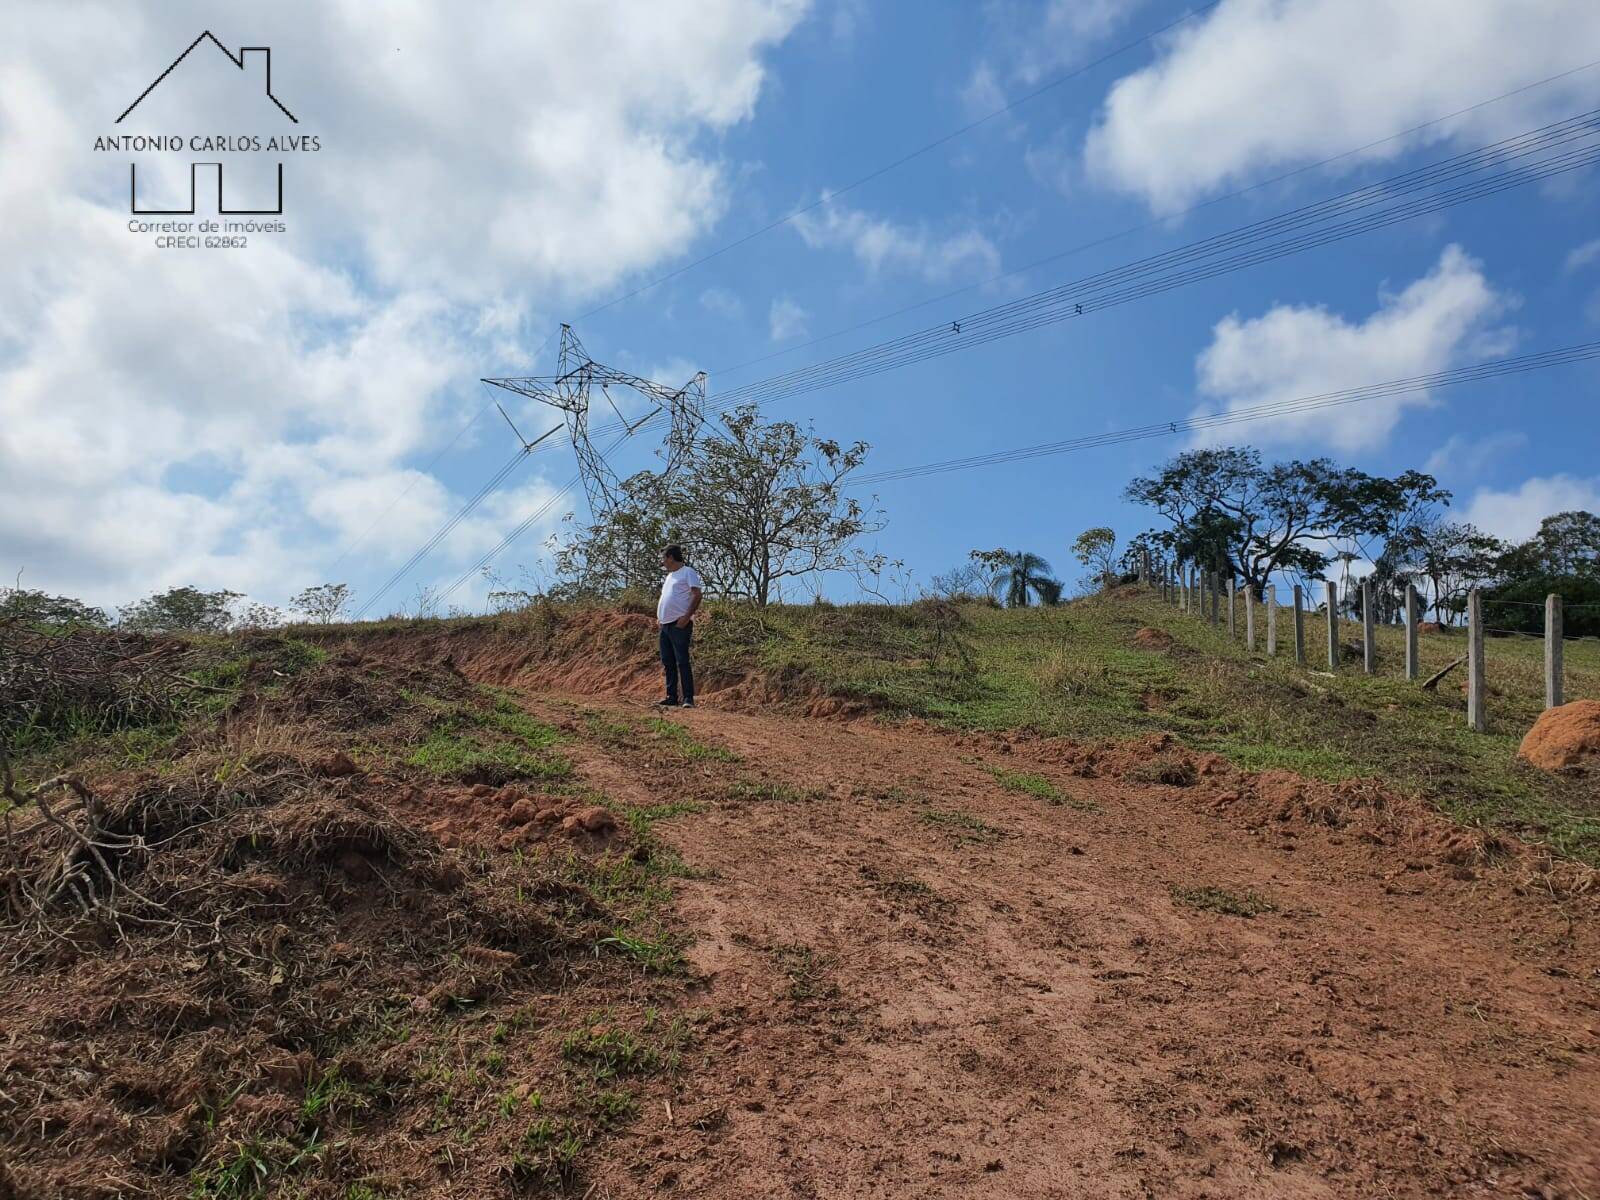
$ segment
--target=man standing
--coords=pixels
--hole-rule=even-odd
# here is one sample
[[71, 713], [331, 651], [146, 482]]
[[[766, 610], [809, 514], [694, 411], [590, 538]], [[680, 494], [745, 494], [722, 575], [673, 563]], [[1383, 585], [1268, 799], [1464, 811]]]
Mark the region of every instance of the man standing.
[[661, 564], [666, 573], [661, 588], [657, 613], [660, 630], [660, 653], [666, 679], [666, 698], [658, 703], [658, 707], [679, 706], [681, 678], [681, 707], [694, 707], [694, 687], [690, 655], [692, 632], [692, 617], [702, 602], [703, 580], [693, 567], [686, 565], [681, 547], [671, 544], [662, 551]]

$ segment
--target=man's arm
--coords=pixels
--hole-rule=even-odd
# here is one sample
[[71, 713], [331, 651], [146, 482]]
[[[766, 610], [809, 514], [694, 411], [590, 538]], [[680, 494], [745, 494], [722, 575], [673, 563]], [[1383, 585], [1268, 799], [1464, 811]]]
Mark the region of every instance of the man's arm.
[[688, 613], [677, 620], [676, 624], [680, 627], [688, 625], [691, 621], [693, 614], [697, 611], [701, 604], [703, 592], [701, 588], [691, 588], [691, 603]]

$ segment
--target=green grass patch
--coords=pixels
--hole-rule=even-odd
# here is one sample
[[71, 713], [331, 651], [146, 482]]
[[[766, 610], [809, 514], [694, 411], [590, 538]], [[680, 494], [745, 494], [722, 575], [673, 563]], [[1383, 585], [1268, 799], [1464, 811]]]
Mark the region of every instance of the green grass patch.
[[961, 841], [992, 843], [1000, 839], [1002, 832], [973, 815], [960, 810], [929, 809], [919, 814], [919, 819], [925, 823], [954, 835]]
[[218, 1160], [191, 1173], [190, 1194], [194, 1200], [245, 1200], [266, 1195], [280, 1183], [309, 1169], [317, 1163], [326, 1148], [320, 1144], [318, 1132], [314, 1131], [306, 1141], [297, 1143], [284, 1138], [253, 1137], [234, 1144]]
[[741, 777], [730, 783], [724, 796], [729, 801], [754, 803], [771, 802], [791, 804], [809, 802], [826, 798], [826, 793], [820, 789], [802, 789], [778, 782], [751, 777]]
[[431, 724], [423, 739], [412, 747], [403, 760], [406, 764], [454, 781], [498, 785], [517, 780], [533, 779], [553, 782], [567, 779], [574, 773], [571, 761], [550, 748], [560, 739], [556, 730], [532, 718], [506, 694], [484, 688], [486, 703], [474, 704], [405, 692], [404, 698], [431, 714]]
[[1260, 914], [1276, 911], [1276, 906], [1253, 891], [1234, 893], [1220, 888], [1208, 886], [1188, 888], [1174, 886], [1171, 891], [1174, 902], [1197, 910], [1213, 912], [1223, 915], [1250, 918]]
[[688, 729], [676, 723], [660, 718], [650, 718], [646, 724], [653, 734], [657, 745], [665, 748], [676, 757], [690, 761], [712, 761], [729, 763], [738, 761], [738, 756], [723, 748], [706, 744], [696, 740]]

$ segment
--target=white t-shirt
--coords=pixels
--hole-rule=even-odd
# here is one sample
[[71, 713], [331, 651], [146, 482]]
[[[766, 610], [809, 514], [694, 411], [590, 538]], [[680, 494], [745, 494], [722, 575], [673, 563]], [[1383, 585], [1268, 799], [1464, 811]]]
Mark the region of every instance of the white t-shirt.
[[685, 565], [664, 576], [657, 608], [658, 623], [662, 625], [671, 624], [690, 612], [693, 601], [691, 589], [703, 589], [703, 579], [693, 567]]

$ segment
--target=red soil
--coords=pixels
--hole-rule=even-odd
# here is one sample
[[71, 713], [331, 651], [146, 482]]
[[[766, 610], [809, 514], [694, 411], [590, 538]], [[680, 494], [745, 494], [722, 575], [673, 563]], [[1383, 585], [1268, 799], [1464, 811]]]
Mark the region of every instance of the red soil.
[[1579, 700], [1543, 711], [1519, 746], [1519, 756], [1538, 767], [1552, 770], [1600, 764], [1600, 700]]
[[[681, 716], [696, 738], [736, 751], [745, 765], [684, 767], [675, 775], [611, 750], [578, 749], [583, 776], [621, 802], [643, 805], [692, 796], [706, 808], [657, 828], [705, 878], [681, 883], [679, 903], [702, 988], [690, 997], [704, 1035], [675, 1097], [638, 1118], [596, 1174], [594, 1196], [1087, 1197], [1570, 1196], [1600, 1193], [1600, 955], [1591, 872], [1469, 833], [1370, 784], [1319, 785], [1280, 773], [1252, 776], [1158, 738], [1120, 748], [946, 734], [914, 727], [745, 715], [706, 708]], [[1274, 908], [1248, 919], [1192, 907], [1178, 897], [1201, 887], [1261, 897]], [[990, 768], [1044, 774], [1066, 799], [1058, 805], [1003, 788]], [[775, 795], [729, 786], [741, 774], [791, 788]]]

